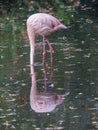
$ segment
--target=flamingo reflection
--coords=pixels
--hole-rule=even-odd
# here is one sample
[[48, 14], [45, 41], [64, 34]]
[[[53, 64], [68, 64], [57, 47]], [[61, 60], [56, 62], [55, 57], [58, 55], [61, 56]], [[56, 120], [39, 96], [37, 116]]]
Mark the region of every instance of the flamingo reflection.
[[[43, 92], [39, 92], [37, 89], [36, 76], [34, 72], [34, 66], [31, 65], [30, 68], [31, 66], [31, 80], [32, 82], [30, 94], [30, 105], [33, 110], [38, 113], [45, 113], [53, 111], [56, 107], [56, 106], [61, 104], [63, 101], [65, 96], [69, 95], [69, 92], [65, 92], [64, 94], [60, 94], [52, 92], [49, 92], [47, 88], [48, 88], [48, 86], [49, 80], [47, 84], [46, 77], [47, 77], [46, 72], [45, 66], [43, 71], [44, 73], [43, 72], [44, 76], [44, 90]], [[50, 77], [50, 81], [52, 77], [51, 77], [52, 75], [52, 73]]]

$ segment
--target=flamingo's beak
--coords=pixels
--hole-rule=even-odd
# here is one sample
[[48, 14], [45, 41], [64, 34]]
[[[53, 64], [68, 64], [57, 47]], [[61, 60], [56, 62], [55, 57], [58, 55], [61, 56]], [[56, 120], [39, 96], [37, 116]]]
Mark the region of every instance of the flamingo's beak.
[[60, 24], [59, 27], [63, 29], [68, 29], [68, 27], [62, 24]]

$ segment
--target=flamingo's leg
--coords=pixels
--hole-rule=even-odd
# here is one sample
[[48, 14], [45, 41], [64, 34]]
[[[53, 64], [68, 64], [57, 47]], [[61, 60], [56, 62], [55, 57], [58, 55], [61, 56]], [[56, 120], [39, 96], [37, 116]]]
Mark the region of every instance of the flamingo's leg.
[[45, 40], [48, 44], [50, 51], [51, 54], [53, 52], [53, 48], [50, 43], [48, 39], [46, 37]]
[[43, 35], [43, 63], [44, 65], [45, 53], [46, 55], [45, 43], [45, 37]]
[[45, 40], [48, 44], [50, 51], [50, 60], [51, 64], [53, 60], [52, 57], [53, 49], [49, 41], [47, 41], [49, 40], [45, 38]]

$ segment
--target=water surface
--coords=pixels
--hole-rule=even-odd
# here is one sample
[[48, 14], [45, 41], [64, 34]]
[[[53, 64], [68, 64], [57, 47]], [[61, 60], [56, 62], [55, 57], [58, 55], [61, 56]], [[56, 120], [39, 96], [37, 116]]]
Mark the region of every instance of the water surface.
[[[29, 42], [27, 38], [22, 37], [14, 30], [1, 30], [0, 45], [0, 105], [0, 129], [5, 130], [11, 130], [15, 129], [20, 130], [78, 130], [93, 130], [98, 129], [98, 76], [98, 19], [93, 19], [84, 17], [77, 20], [76, 23], [71, 26], [71, 28], [65, 31], [64, 30], [55, 32], [55, 33], [48, 37], [54, 49], [53, 58], [53, 62], [51, 65], [50, 60], [49, 49], [46, 45], [47, 53], [45, 59], [45, 65], [42, 64], [42, 39], [39, 37], [36, 38], [35, 55], [35, 63], [33, 69], [33, 73], [36, 77], [32, 77], [30, 70], [29, 59]], [[35, 86], [40, 96], [38, 97], [40, 105], [44, 104], [44, 108], [47, 104], [47, 100], [50, 104], [55, 104], [54, 108], [49, 112], [36, 112], [31, 108], [30, 103], [30, 95], [31, 87], [34, 86], [34, 82], [32, 82], [32, 78], [35, 78], [36, 85]], [[60, 96], [60, 100], [58, 100]], [[46, 93], [45, 95], [44, 90]]]

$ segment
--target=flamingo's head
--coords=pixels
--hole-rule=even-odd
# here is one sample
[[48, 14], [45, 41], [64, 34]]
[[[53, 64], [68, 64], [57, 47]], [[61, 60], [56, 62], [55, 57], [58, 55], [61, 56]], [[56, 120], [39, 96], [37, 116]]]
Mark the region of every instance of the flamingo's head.
[[63, 29], [67, 29], [68, 27], [60, 23], [59, 25], [55, 26], [54, 30]]
[[65, 29], [69, 28], [68, 27], [62, 24], [59, 24], [58, 28]]

